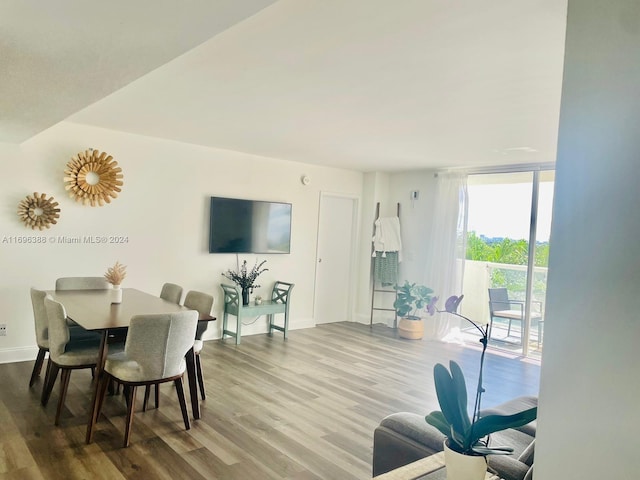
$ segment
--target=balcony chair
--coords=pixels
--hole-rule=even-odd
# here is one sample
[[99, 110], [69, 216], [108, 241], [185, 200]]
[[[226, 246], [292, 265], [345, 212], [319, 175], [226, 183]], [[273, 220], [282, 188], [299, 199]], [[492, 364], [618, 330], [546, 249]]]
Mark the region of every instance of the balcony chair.
[[[493, 327], [493, 322], [495, 318], [501, 318], [508, 321], [507, 339], [510, 335], [513, 320], [520, 321], [521, 340], [522, 342], [522, 327], [525, 315], [524, 308], [526, 301], [510, 299], [507, 288], [488, 288], [489, 297], [490, 323], [488, 337], [491, 338]], [[542, 313], [542, 302], [538, 301], [532, 301], [533, 304], [537, 304], [539, 311], [531, 311], [531, 321], [537, 321], [538, 335], [538, 345], [541, 345], [543, 324]]]
[[99, 397], [97, 417], [99, 417], [109, 381], [112, 379], [128, 387], [125, 391], [127, 402], [127, 417], [125, 422], [124, 447], [128, 447], [133, 419], [136, 391], [137, 387], [173, 381], [181, 408], [185, 429], [190, 429], [182, 379], [186, 367], [185, 354], [193, 347], [198, 321], [198, 313], [192, 310], [169, 314], [161, 314], [139, 315], [132, 317], [129, 328], [124, 351], [108, 355], [104, 368], [104, 374], [100, 380], [98, 393]]

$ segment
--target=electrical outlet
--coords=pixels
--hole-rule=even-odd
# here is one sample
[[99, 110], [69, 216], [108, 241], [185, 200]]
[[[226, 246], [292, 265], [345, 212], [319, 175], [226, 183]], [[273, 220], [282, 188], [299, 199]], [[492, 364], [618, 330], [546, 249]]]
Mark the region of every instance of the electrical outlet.
[[6, 336], [7, 334], [7, 325], [5, 324], [0, 324], [0, 336]]

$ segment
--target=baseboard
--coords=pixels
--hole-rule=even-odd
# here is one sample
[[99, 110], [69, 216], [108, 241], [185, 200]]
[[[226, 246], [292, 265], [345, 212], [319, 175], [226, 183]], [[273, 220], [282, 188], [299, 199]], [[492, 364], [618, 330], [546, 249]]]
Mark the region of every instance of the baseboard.
[[0, 349], [0, 364], [5, 363], [11, 363], [27, 361], [34, 361], [37, 355], [38, 351], [38, 347], [21, 347], [19, 348], [14, 348]]
[[[242, 337], [253, 335], [268, 333], [268, 321], [265, 316], [260, 316], [254, 323], [242, 324]], [[207, 330], [203, 336], [203, 341], [220, 339], [222, 335], [222, 322], [218, 319], [215, 326], [211, 325]], [[290, 331], [308, 328], [313, 328], [316, 326], [313, 318], [308, 318], [306, 319], [296, 319], [290, 321], [289, 329]], [[230, 316], [228, 329], [234, 331], [236, 327], [236, 316]], [[282, 324], [276, 318], [276, 323], [280, 325]], [[281, 332], [274, 332], [274, 336], [277, 334]]]

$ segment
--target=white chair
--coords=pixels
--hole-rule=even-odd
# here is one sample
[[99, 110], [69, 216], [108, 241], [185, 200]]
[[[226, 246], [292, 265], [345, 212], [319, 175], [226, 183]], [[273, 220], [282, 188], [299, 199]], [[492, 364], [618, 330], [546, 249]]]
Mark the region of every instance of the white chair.
[[99, 353], [99, 343], [83, 342], [76, 344], [70, 342], [70, 331], [66, 320], [67, 316], [63, 305], [46, 295], [44, 302], [48, 320], [48, 330], [50, 362], [50, 369], [41, 402], [43, 406], [47, 405], [54, 384], [59, 370], [62, 370], [60, 389], [60, 394], [55, 419], [55, 426], [59, 425], [60, 416], [67, 392], [71, 371], [75, 369], [95, 368]]
[[100, 381], [99, 392], [98, 417], [102, 407], [108, 383], [112, 379], [128, 387], [125, 391], [127, 398], [127, 418], [125, 423], [124, 446], [128, 447], [133, 419], [136, 390], [138, 386], [155, 384], [174, 381], [186, 430], [190, 429], [182, 379], [186, 366], [185, 356], [193, 344], [198, 321], [198, 312], [191, 310], [171, 314], [138, 315], [131, 319], [124, 351], [108, 355], [105, 363], [104, 374]]
[[183, 288], [176, 284], [170, 283], [165, 283], [161, 289], [160, 298], [176, 304], [180, 304], [181, 296], [182, 298]]

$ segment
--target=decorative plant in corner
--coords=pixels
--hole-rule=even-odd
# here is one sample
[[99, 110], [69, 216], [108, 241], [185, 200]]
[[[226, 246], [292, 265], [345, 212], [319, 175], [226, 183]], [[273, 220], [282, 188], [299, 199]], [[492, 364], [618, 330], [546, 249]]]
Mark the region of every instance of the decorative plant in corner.
[[433, 290], [425, 286], [405, 281], [404, 285], [394, 287], [397, 293], [393, 306], [398, 316], [401, 317], [398, 323], [398, 333], [400, 337], [410, 339], [422, 339], [424, 328], [421, 317], [417, 313], [428, 305], [432, 299], [431, 295]]
[[475, 327], [481, 334], [480, 342], [482, 346], [479, 374], [475, 401], [472, 418], [469, 418], [467, 403], [467, 391], [463, 372], [456, 362], [450, 361], [450, 371], [440, 363], [434, 367], [434, 376], [436, 391], [441, 411], [434, 411], [425, 417], [426, 421], [447, 436], [449, 448], [464, 455], [510, 454], [514, 450], [509, 447], [489, 447], [486, 438], [492, 433], [507, 429], [522, 426], [534, 420], [537, 415], [537, 406], [511, 415], [488, 415], [480, 418], [482, 392], [486, 391], [483, 387], [483, 373], [484, 359], [488, 341], [488, 326], [483, 328], [468, 318], [458, 313], [457, 309], [464, 295], [450, 297], [446, 302], [444, 311], [436, 309], [437, 296], [433, 298], [427, 306], [428, 314], [433, 315], [437, 312], [445, 312], [465, 320]]
[[252, 293], [255, 288], [261, 287], [255, 283], [257, 277], [269, 269], [261, 267], [267, 262], [264, 260], [258, 264], [257, 259], [252, 269], [248, 272], [247, 261], [244, 260], [239, 272], [229, 270], [225, 273], [222, 273], [222, 275], [237, 284], [242, 289], [243, 305], [249, 305], [249, 294]]
[[413, 320], [420, 320], [421, 317], [416, 315], [418, 311], [423, 309], [429, 304], [432, 299], [431, 295], [433, 290], [423, 285], [419, 285], [406, 281], [402, 287], [397, 285], [393, 288], [397, 291], [397, 297], [393, 304], [398, 316]]

